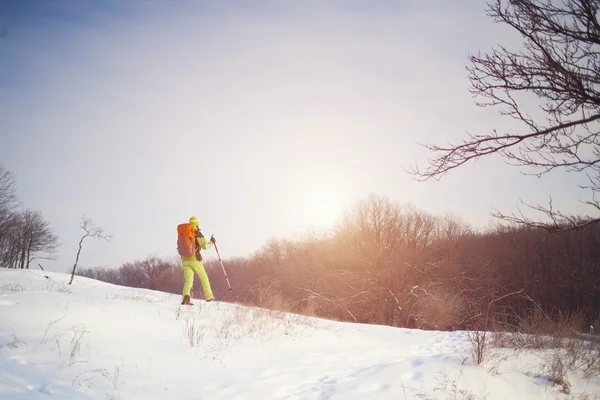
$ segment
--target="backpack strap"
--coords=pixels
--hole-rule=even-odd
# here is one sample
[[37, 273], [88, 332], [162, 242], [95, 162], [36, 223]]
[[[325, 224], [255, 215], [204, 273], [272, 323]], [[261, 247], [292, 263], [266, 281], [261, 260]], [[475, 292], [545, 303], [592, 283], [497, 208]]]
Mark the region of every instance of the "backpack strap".
[[202, 261], [202, 256], [200, 251], [201, 249], [199, 244], [197, 240], [197, 238], [204, 238], [204, 237], [199, 228], [195, 231], [194, 243], [195, 247], [195, 254], [196, 258], [198, 261]]

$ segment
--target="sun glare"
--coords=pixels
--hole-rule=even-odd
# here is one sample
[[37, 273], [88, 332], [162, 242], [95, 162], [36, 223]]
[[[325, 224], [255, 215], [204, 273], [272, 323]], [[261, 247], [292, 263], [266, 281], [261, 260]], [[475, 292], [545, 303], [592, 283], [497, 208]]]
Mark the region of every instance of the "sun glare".
[[307, 216], [309, 220], [308, 222], [324, 227], [332, 227], [335, 223], [340, 215], [341, 202], [331, 194], [326, 194], [315, 194], [314, 196], [307, 205]]
[[334, 227], [342, 216], [344, 211], [345, 199], [342, 192], [335, 191], [331, 188], [328, 190], [313, 190], [306, 193], [295, 201], [297, 207], [291, 211], [294, 218], [297, 222], [305, 227], [328, 230]]
[[303, 175], [295, 176], [288, 180], [284, 189], [285, 213], [289, 222], [296, 232], [306, 229], [329, 230], [342, 218], [347, 206], [351, 200], [350, 196], [351, 192], [348, 187], [345, 175], [323, 167], [314, 172], [308, 169]]

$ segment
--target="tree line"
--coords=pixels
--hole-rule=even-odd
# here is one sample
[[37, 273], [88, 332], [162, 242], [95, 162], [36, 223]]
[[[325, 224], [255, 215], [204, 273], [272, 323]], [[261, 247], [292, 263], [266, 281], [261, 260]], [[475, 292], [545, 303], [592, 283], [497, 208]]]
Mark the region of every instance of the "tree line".
[[[514, 326], [531, 311], [538, 308], [550, 317], [566, 312], [583, 312], [589, 326], [600, 317], [600, 231], [594, 224], [582, 229], [550, 233], [542, 228], [503, 223], [484, 230], [476, 230], [463, 220], [453, 215], [438, 216], [373, 195], [361, 201], [327, 234], [309, 234], [298, 240], [272, 239], [259, 251], [249, 256], [223, 260], [234, 290], [229, 291], [220, 266], [213, 261], [206, 264], [213, 289], [220, 300], [266, 307], [284, 303], [289, 311], [304, 312], [309, 309], [313, 315], [340, 320], [426, 329], [450, 330], [480, 328], [482, 316]], [[179, 260], [151, 257], [126, 264], [117, 269], [96, 268], [80, 270], [81, 275], [117, 284], [180, 293], [182, 285], [182, 274]], [[196, 297], [200, 297], [200, 284], [196, 282]]]

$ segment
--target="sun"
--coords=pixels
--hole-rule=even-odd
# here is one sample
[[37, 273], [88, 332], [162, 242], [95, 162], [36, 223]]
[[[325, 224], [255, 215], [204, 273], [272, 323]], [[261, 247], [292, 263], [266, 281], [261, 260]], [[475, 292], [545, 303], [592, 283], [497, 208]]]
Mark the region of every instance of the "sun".
[[350, 199], [349, 195], [351, 192], [343, 175], [337, 174], [323, 167], [316, 172], [307, 171], [303, 174], [291, 177], [282, 189], [283, 194], [282, 199], [285, 205], [285, 214], [289, 224], [294, 227], [294, 231], [300, 231], [304, 229], [329, 230], [335, 227], [343, 216], [346, 209], [345, 207]]
[[307, 204], [309, 214], [314, 223], [325, 226], [332, 226], [337, 220], [340, 214], [340, 201], [331, 194], [316, 194], [310, 201], [308, 205]]
[[306, 194], [302, 203], [301, 217], [305, 225], [321, 229], [331, 229], [339, 220], [343, 213], [343, 200], [339, 193], [332, 191], [313, 191]]

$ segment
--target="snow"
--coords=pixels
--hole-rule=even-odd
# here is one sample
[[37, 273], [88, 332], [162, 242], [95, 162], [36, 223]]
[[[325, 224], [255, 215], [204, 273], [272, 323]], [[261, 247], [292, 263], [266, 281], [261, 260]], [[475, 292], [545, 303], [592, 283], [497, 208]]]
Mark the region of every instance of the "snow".
[[533, 399], [600, 398], [599, 379], [588, 380], [570, 371], [571, 394], [567, 395], [551, 384], [540, 369], [541, 354], [531, 351], [516, 352], [505, 349], [494, 349], [482, 365], [472, 363], [466, 332], [443, 332], [414, 330], [372, 325], [336, 322], [219, 302], [206, 303], [197, 299], [192, 307], [179, 306], [180, 296], [142, 289], [127, 288], [80, 277], [68, 286], [69, 275], [39, 271], [0, 269], [0, 399], [345, 399]]

